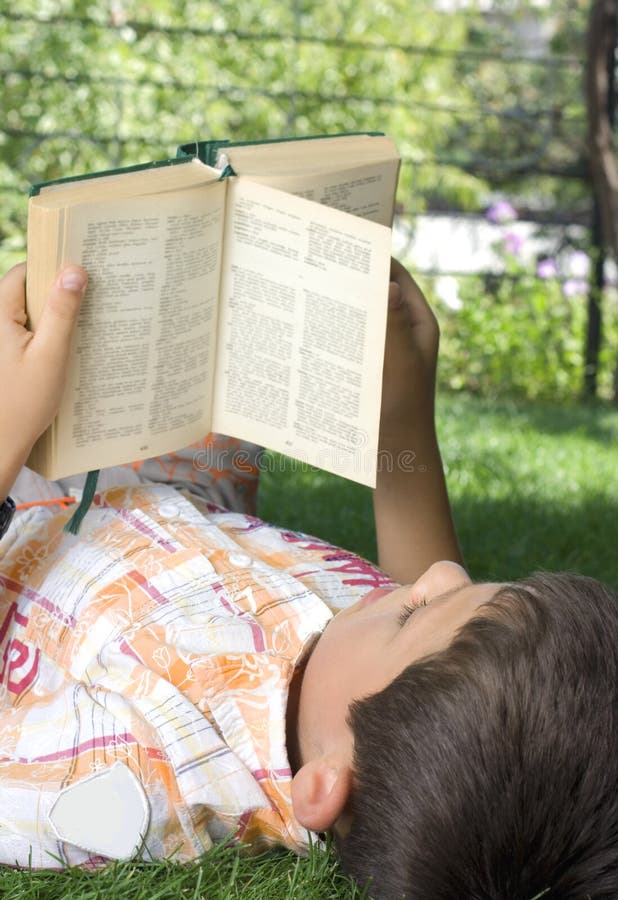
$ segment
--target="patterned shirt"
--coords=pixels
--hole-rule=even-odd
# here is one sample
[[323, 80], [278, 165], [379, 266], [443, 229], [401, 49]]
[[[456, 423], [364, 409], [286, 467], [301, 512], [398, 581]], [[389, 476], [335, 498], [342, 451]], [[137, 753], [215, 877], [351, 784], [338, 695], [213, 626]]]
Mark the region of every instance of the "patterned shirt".
[[376, 589], [394, 587], [387, 576], [365, 560], [317, 539], [272, 527], [251, 516], [223, 510], [163, 485], [116, 488], [102, 493], [86, 517], [78, 538], [62, 531], [69, 514], [36, 507], [20, 517], [0, 547], [0, 863], [51, 868], [77, 864], [97, 866], [110, 857], [191, 859], [230, 833], [259, 849], [278, 843], [303, 853], [309, 837], [293, 817], [290, 791], [292, 775], [285, 745], [285, 716], [290, 678], [334, 613]]

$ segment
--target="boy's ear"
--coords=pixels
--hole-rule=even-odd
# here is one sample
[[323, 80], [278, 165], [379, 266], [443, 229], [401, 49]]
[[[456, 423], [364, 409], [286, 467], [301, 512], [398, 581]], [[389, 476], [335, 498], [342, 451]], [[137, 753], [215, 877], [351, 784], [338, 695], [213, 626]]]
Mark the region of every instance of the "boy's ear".
[[302, 766], [292, 780], [292, 802], [295, 817], [302, 826], [312, 831], [322, 832], [331, 828], [344, 811], [351, 791], [352, 775], [350, 766], [331, 757], [318, 757]]

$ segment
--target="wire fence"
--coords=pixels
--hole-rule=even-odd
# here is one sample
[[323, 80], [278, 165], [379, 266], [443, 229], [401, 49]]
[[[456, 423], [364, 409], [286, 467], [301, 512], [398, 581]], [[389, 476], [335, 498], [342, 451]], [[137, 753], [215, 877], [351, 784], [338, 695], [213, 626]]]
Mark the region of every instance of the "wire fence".
[[[468, 137], [455, 153], [446, 142], [431, 147], [428, 155], [419, 142], [412, 157], [404, 155], [404, 165], [469, 169], [496, 182], [517, 175], [542, 175], [559, 179], [586, 178], [582, 139], [585, 128], [585, 112], [579, 95], [583, 60], [574, 55], [556, 53], [538, 55], [502, 50], [439, 47], [435, 43], [424, 45], [309, 34], [300, 28], [286, 33], [271, 30], [172, 25], [128, 18], [120, 4], [101, 2], [89, 5], [89, 15], [28, 13], [1, 9], [0, 22], [8, 30], [6, 51], [0, 56], [0, 69], [5, 95], [40, 97], [43, 104], [51, 86], [68, 95], [85, 89], [86, 95], [107, 91], [106, 103], [116, 105], [112, 134], [103, 127], [79, 129], [51, 129], [44, 124], [50, 115], [41, 115], [35, 127], [28, 127], [33, 117], [16, 115], [17, 110], [6, 110], [0, 130], [2, 138], [23, 144], [20, 160], [27, 171], [27, 155], [34, 143], [60, 138], [97, 144], [109, 154], [110, 164], [133, 160], [136, 150], [161, 148], [161, 132], [137, 114], [146, 95], [155, 95], [162, 108], [186, 98], [199, 98], [199, 104], [224, 103], [231, 107], [263, 100], [297, 117], [290, 123], [293, 133], [308, 111], [331, 109], [337, 121], [339, 109], [353, 110], [356, 119], [373, 126], [391, 112], [413, 114], [420, 134], [429, 120], [433, 128], [448, 128], [451, 135]], [[133, 68], [130, 75], [89, 69], [89, 58], [38, 58], [26, 66], [17, 64], [25, 54], [11, 53], [10, 40], [24, 30], [36, 38], [59, 29], [76, 35], [79, 43], [87, 45], [93, 34], [104, 35], [140, 54], [139, 41], [183, 42], [183, 54], [189, 59], [199, 55], [203, 46], [245, 44], [251, 51], [276, 46], [289, 62], [276, 87], [267, 87], [228, 69], [218, 71], [216, 83], [209, 84], [187, 77], [157, 77], [155, 67]], [[525, 106], [500, 95], [466, 103], [430, 102], [423, 85], [403, 78], [398, 86], [405, 89], [398, 95], [369, 89], [377, 80], [357, 78], [363, 92], [308, 90], [292, 62], [300, 48], [319, 51], [325, 72], [336, 68], [343, 54], [361, 74], [371, 56], [384, 68], [394, 55], [423, 66], [443, 60], [456, 67], [463, 65], [472, 79], [480, 67], [491, 65], [508, 72], [504, 80], [511, 94], [520, 78], [530, 87], [530, 71], [537, 71], [539, 80]], [[517, 154], [479, 152], [469, 138], [492, 138], [489, 124], [502, 130], [502, 136], [519, 141]], [[556, 83], [560, 73], [569, 75], [574, 101], [568, 107], [560, 106]], [[569, 154], [554, 159], [550, 151], [550, 142], [563, 140], [565, 131], [570, 136]], [[249, 125], [241, 115], [234, 126], [240, 137]], [[292, 4], [295, 22], [299, 17], [299, 0]], [[6, 190], [17, 188], [12, 183], [1, 185]]]
[[[427, 258], [415, 260], [428, 277], [505, 274], [512, 279], [535, 276], [538, 259], [586, 247], [593, 214], [585, 150], [586, 113], [582, 95], [584, 58], [580, 52], [558, 52], [540, 31], [519, 35], [517, 17], [478, 16], [455, 27], [453, 14], [427, 10], [423, 19], [426, 39], [410, 39], [415, 30], [388, 26], [388, 16], [361, 30], [362, 3], [345, 2], [328, 14], [319, 6], [299, 0], [281, 8], [250, 0], [240, 9], [224, 4], [186, 4], [182, 13], [166, 2], [134, 4], [120, 0], [16, 2], [8, 9], [0, 2], [0, 75], [3, 85], [0, 124], [0, 195], [6, 218], [0, 225], [0, 260], [23, 255], [28, 183], [71, 174], [121, 166], [173, 154], [176, 144], [207, 137], [249, 139], [358, 130], [384, 130], [393, 137], [403, 153], [397, 217], [401, 246], [414, 256], [417, 238], [430, 217], [447, 216], [470, 224], [470, 237], [462, 239], [466, 265]], [[533, 224], [540, 238], [527, 242], [529, 271], [508, 265], [503, 245], [491, 248], [491, 231], [479, 239], [488, 206], [498, 197], [510, 196], [522, 220]], [[568, 268], [555, 274], [565, 281], [572, 280]], [[504, 230], [495, 232], [494, 244], [504, 237]]]

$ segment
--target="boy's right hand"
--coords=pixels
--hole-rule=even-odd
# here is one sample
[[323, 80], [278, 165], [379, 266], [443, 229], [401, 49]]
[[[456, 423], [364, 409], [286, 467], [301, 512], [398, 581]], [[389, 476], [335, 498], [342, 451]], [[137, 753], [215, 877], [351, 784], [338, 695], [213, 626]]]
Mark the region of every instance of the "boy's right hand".
[[10, 270], [0, 282], [0, 502], [4, 499], [37, 438], [49, 426], [59, 406], [65, 379], [72, 332], [77, 318], [87, 282], [86, 272], [78, 266], [70, 266], [61, 272], [50, 290], [35, 333], [26, 328], [25, 293], [25, 263]]
[[391, 265], [391, 281], [389, 289], [389, 305], [383, 374], [380, 432], [380, 444], [382, 448], [410, 445], [425, 432], [433, 430], [434, 414], [435, 381], [439, 338], [438, 323], [422, 292], [404, 267], [393, 258]]

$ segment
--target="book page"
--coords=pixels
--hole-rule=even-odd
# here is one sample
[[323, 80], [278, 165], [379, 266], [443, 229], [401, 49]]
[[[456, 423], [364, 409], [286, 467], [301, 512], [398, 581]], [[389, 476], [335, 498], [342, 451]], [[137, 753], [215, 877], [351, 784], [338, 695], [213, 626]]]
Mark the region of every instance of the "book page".
[[56, 478], [93, 468], [119, 464], [176, 450], [198, 439], [210, 430], [225, 187], [222, 182], [173, 193], [146, 196], [113, 203], [82, 205], [66, 210], [64, 262], [80, 262], [88, 271], [90, 280], [76, 329], [66, 388], [56, 423]]
[[225, 250], [222, 275], [213, 429], [255, 442], [331, 472], [374, 487], [375, 481], [391, 240], [390, 229], [240, 178], [230, 180], [226, 217]]
[[399, 160], [387, 160], [332, 173], [314, 172], [308, 171], [301, 174], [289, 175], [264, 174], [248, 176], [251, 180], [356, 216], [390, 227], [392, 223], [395, 196], [399, 170]]

